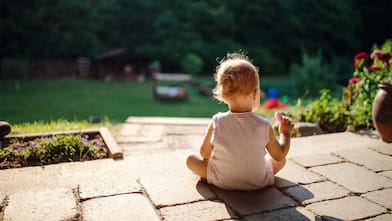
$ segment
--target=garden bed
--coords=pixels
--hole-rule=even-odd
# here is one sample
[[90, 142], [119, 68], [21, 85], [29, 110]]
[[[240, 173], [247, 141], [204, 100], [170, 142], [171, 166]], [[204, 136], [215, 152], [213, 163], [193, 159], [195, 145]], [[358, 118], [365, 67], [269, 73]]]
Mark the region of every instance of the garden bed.
[[39, 166], [67, 162], [92, 160], [108, 158], [122, 158], [123, 155], [120, 148], [116, 142], [108, 129], [103, 127], [99, 129], [93, 129], [77, 131], [63, 131], [47, 133], [41, 133], [29, 134], [6, 136], [0, 143], [0, 169], [4, 169], [34, 166]]

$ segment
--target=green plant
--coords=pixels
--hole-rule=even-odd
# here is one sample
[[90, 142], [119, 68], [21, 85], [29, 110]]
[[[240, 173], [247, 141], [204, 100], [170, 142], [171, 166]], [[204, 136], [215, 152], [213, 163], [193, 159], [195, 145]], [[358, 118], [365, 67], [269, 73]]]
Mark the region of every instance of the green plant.
[[330, 132], [340, 132], [346, 130], [348, 121], [348, 114], [344, 107], [341, 105], [341, 101], [335, 98], [333, 98], [328, 89], [324, 89], [320, 91], [320, 98], [317, 100], [310, 103], [305, 107], [303, 111], [301, 111], [299, 117], [301, 121], [312, 122], [317, 122], [320, 127], [323, 131]]
[[63, 162], [78, 161], [101, 159], [107, 157], [107, 150], [103, 141], [99, 135], [92, 137], [88, 134], [68, 135], [51, 135], [50, 134], [34, 139], [26, 140], [15, 138], [6, 143], [1, 143], [0, 156], [0, 168], [8, 168], [51, 164]]
[[322, 56], [320, 52], [315, 55], [310, 55], [306, 54], [306, 53], [302, 55], [302, 64], [293, 64], [290, 69], [290, 74], [292, 79], [294, 92], [295, 95], [300, 96], [307, 94], [311, 96], [316, 96], [319, 91], [324, 88], [331, 88], [331, 86], [335, 85], [336, 79], [336, 74], [332, 73], [328, 65], [322, 63]]
[[182, 68], [186, 73], [191, 74], [201, 74], [204, 64], [204, 61], [197, 55], [193, 53], [189, 53], [181, 60], [181, 64]]
[[343, 103], [346, 109], [350, 111], [350, 123], [357, 128], [372, 128], [373, 126], [371, 114], [372, 110], [372, 103], [377, 92], [378, 88], [378, 84], [385, 83], [392, 84], [392, 40], [388, 40], [380, 47], [374, 46], [373, 51], [370, 56], [365, 52], [361, 52], [355, 55], [354, 60], [354, 66], [355, 70], [353, 76], [349, 81], [348, 86], [344, 90]]
[[383, 83], [387, 83], [392, 84], [392, 40], [387, 40], [380, 48], [375, 46], [369, 60], [369, 56], [366, 52], [361, 52], [355, 55], [354, 60], [354, 66], [355, 70], [353, 76], [348, 82], [348, 86], [343, 88], [343, 99], [339, 100], [332, 97], [329, 90], [320, 90], [321, 95], [318, 100], [311, 102], [305, 106], [299, 111], [292, 113], [296, 119], [309, 122], [317, 122], [322, 129], [327, 132], [344, 131], [350, 125], [357, 129], [369, 129], [373, 128], [372, 117], [372, 103], [378, 89], [378, 84]]

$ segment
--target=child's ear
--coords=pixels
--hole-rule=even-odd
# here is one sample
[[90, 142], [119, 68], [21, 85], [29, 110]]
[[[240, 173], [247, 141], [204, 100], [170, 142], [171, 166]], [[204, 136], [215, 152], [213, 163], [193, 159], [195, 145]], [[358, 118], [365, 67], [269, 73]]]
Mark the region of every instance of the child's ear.
[[252, 98], [255, 99], [257, 98], [257, 94], [259, 93], [259, 89], [258, 88], [254, 88], [253, 92], [252, 93]]

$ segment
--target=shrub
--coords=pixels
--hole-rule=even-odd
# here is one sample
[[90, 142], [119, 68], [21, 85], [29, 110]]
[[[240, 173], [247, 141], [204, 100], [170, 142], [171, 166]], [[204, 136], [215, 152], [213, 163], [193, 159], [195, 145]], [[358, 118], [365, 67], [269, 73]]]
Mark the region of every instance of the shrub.
[[306, 54], [306, 53], [302, 55], [302, 64], [293, 64], [290, 68], [290, 73], [293, 84], [294, 94], [298, 96], [302, 96], [306, 94], [312, 96], [316, 96], [321, 89], [326, 88], [331, 88], [331, 86], [335, 85], [336, 79], [336, 74], [331, 72], [329, 66], [322, 63], [322, 56], [320, 52], [313, 56]]
[[184, 71], [188, 74], [201, 74], [202, 69], [203, 71], [204, 61], [197, 55], [192, 53], [188, 53], [181, 61], [181, 66]]

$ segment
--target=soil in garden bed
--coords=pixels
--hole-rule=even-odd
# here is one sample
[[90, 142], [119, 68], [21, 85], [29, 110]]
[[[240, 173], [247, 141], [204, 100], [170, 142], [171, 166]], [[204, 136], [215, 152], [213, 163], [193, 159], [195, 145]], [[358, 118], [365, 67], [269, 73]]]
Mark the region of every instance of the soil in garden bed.
[[27, 136], [22, 136], [6, 137], [0, 141], [0, 169], [18, 168], [32, 166], [39, 166], [67, 162], [82, 161], [108, 158], [110, 154], [107, 146], [99, 131], [89, 131], [91, 132], [68, 133], [50, 133], [41, 135]]

